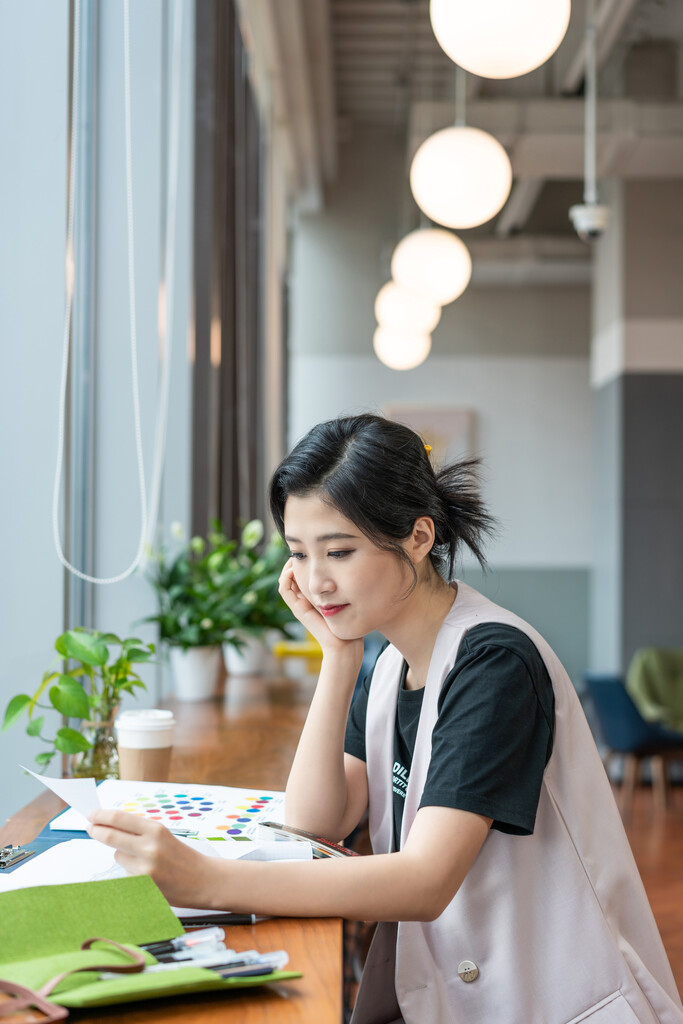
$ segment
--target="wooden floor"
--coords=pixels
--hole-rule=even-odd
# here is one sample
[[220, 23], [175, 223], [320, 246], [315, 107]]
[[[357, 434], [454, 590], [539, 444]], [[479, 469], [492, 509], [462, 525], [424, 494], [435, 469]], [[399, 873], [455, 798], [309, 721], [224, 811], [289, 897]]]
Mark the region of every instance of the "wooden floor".
[[679, 990], [683, 995], [683, 785], [669, 788], [669, 799], [666, 811], [656, 809], [650, 786], [640, 786], [636, 793], [632, 818], [626, 829], [673, 971]]

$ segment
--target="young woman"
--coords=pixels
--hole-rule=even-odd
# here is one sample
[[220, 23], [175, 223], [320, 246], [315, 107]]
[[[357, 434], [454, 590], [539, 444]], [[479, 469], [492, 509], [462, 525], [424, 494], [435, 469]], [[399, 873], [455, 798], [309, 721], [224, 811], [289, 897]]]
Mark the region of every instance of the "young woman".
[[[368, 811], [373, 856], [281, 864], [208, 860], [181, 843], [159, 824], [114, 811], [96, 811], [90, 835], [117, 848], [117, 859], [129, 873], [150, 873], [172, 904], [286, 915], [330, 915], [379, 921], [354, 1013], [357, 1024], [579, 1024], [683, 1024], [680, 999], [596, 749], [572, 685], [551, 649], [529, 625], [450, 576], [463, 544], [483, 562], [482, 541], [493, 525], [478, 496], [471, 462], [435, 470], [427, 448], [412, 430], [377, 416], [362, 415], [315, 426], [276, 470], [271, 485], [272, 516], [292, 551], [279, 585], [285, 602], [323, 647], [322, 669], [285, 792], [287, 823], [341, 841]], [[351, 707], [363, 653], [363, 637], [377, 630], [389, 641]]]

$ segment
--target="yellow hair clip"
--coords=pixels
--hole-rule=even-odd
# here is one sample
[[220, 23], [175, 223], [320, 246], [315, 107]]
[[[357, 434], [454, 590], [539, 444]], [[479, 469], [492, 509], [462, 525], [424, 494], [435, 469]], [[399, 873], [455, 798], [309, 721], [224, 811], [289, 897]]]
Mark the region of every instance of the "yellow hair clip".
[[430, 445], [426, 444], [425, 443], [424, 447], [427, 454], [428, 456], [431, 452], [432, 448]]

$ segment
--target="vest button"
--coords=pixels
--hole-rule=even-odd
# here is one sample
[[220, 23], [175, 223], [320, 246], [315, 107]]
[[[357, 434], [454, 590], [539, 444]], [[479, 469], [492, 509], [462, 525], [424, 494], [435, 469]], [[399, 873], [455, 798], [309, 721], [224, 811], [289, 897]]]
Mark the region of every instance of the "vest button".
[[469, 960], [464, 960], [457, 966], [458, 974], [462, 981], [467, 982], [472, 982], [476, 980], [479, 974], [479, 970], [476, 964]]

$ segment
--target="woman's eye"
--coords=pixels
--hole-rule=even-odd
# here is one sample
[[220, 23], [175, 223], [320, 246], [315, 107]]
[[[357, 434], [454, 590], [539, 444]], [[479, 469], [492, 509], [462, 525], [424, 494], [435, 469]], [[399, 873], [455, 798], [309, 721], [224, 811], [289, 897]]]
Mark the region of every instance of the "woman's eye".
[[305, 557], [303, 553], [301, 552], [294, 552], [290, 551], [289, 554], [291, 558], [297, 560], [301, 560]]
[[348, 549], [344, 550], [337, 550], [328, 552], [329, 557], [336, 559], [341, 559], [351, 554], [354, 549]]

